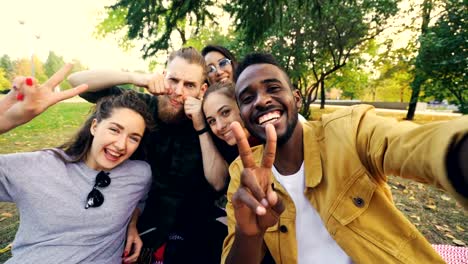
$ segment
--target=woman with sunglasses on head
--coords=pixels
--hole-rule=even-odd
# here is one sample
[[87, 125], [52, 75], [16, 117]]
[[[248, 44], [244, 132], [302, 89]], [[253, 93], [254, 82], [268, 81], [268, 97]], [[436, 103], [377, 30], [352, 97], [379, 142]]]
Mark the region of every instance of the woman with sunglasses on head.
[[[135, 241], [129, 240], [125, 246], [127, 227], [132, 216], [139, 213], [144, 205], [142, 201], [150, 186], [151, 170], [147, 162], [131, 159], [144, 152], [141, 144], [152, 122], [151, 116], [147, 110], [145, 104], [132, 92], [127, 92], [121, 95], [102, 99], [73, 139], [59, 147], [33, 152], [0, 155], [0, 200], [4, 202], [15, 202], [20, 216], [20, 224], [12, 248], [12, 257], [6, 263], [121, 263], [130, 260], [128, 249]], [[26, 86], [39, 90], [44, 89], [34, 81], [19, 82], [20, 90]]]

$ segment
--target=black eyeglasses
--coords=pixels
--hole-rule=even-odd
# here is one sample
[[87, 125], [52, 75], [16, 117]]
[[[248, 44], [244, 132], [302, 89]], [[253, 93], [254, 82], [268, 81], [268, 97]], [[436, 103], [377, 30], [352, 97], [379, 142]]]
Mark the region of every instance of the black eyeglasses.
[[208, 74], [216, 73], [218, 70], [219, 69], [224, 69], [226, 66], [231, 65], [231, 60], [224, 58], [219, 61], [218, 68], [214, 65], [209, 65]]
[[104, 201], [104, 197], [102, 193], [97, 189], [97, 187], [102, 188], [109, 186], [111, 182], [111, 178], [109, 176], [110, 173], [102, 171], [97, 174], [93, 188], [90, 193], [89, 193], [87, 198], [87, 202], [85, 206], [85, 210], [91, 207], [98, 207], [102, 205]]

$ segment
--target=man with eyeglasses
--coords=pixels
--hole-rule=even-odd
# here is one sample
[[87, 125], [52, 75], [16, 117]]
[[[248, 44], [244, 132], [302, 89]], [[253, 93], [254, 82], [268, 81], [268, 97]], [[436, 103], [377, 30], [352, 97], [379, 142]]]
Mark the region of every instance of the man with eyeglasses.
[[[207, 69], [204, 59], [198, 51], [190, 47], [178, 50], [171, 53], [163, 76], [134, 73], [99, 70], [84, 71], [73, 74], [68, 78], [71, 84], [85, 83], [89, 85], [89, 92], [80, 95], [91, 103], [103, 96], [120, 93], [124, 90], [116, 85], [131, 84], [146, 88], [151, 94], [140, 94], [141, 98], [146, 102], [153, 113], [157, 129], [150, 134], [148, 159], [153, 172], [153, 187], [149, 194], [145, 210], [139, 220], [138, 227], [145, 248], [157, 249], [170, 239], [164, 255], [165, 262], [178, 263], [187, 263], [195, 260], [201, 263], [219, 263], [222, 243], [227, 231], [226, 226], [214, 220], [224, 214], [214, 203], [222, 194], [213, 188], [205, 177], [203, 166], [207, 167], [214, 173], [223, 173], [227, 175], [227, 168], [220, 154], [208, 145], [201, 148], [200, 143], [205, 144], [209, 136], [204, 120], [191, 120], [187, 114], [203, 95], [207, 87], [205, 83]], [[153, 254], [153, 249], [145, 253]]]

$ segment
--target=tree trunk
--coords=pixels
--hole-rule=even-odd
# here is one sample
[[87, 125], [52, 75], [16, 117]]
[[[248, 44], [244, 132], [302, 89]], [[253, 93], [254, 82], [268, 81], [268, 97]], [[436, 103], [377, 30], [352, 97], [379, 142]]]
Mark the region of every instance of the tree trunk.
[[324, 109], [325, 107], [325, 91], [324, 80], [322, 80], [324, 79], [320, 80], [321, 97], [321, 100], [320, 109]]
[[[421, 85], [423, 84], [426, 79], [423, 75], [418, 64], [417, 60], [416, 58], [415, 71], [415, 76], [413, 82], [411, 83], [412, 93], [407, 114], [406, 119], [409, 120], [413, 120], [417, 104], [419, 97]], [[427, 32], [430, 20], [430, 16], [433, 5], [432, 0], [425, 0], [422, 4], [422, 19], [421, 32], [421, 36], [424, 36]]]
[[426, 79], [421, 72], [417, 71], [416, 71], [414, 80], [411, 84], [412, 93], [406, 118], [406, 120], [413, 120], [419, 96], [421, 84], [422, 85]]

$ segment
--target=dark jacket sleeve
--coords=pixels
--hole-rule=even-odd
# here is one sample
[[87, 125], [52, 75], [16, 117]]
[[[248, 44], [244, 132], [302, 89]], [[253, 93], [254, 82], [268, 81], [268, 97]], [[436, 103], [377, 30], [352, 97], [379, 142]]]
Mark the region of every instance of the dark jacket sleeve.
[[116, 95], [121, 94], [124, 90], [125, 89], [116, 86], [115, 87], [111, 87], [107, 89], [103, 89], [99, 91], [93, 92], [87, 92], [80, 94], [80, 98], [81, 97], [87, 101], [93, 103], [95, 103], [101, 98], [112, 95]]

